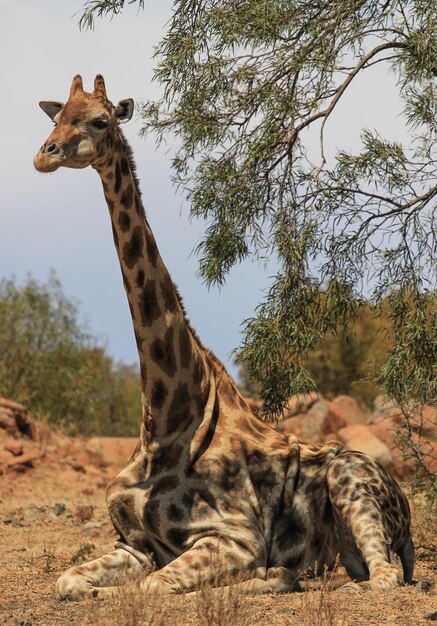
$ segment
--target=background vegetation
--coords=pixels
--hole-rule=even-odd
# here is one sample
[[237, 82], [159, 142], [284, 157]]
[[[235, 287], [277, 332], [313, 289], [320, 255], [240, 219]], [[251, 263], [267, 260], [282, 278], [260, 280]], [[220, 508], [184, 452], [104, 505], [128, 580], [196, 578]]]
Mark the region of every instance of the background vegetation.
[[[383, 387], [375, 379], [392, 347], [389, 333], [390, 321], [388, 314], [388, 306], [383, 307], [377, 316], [368, 304], [358, 306], [355, 321], [346, 327], [340, 324], [324, 336], [318, 349], [308, 353], [304, 361], [304, 366], [308, 372], [314, 386], [324, 397], [331, 398], [343, 394], [351, 395], [364, 407], [371, 409], [375, 398], [384, 392]], [[249, 377], [243, 362], [240, 366], [239, 377], [243, 391], [254, 397], [259, 397], [261, 387], [259, 382]]]
[[115, 363], [104, 345], [89, 333], [84, 322], [80, 318], [77, 305], [66, 297], [57, 278], [53, 274], [45, 285], [29, 277], [23, 285], [17, 285], [13, 279], [0, 281], [0, 395], [23, 403], [34, 415], [47, 419], [49, 423], [61, 425], [70, 433], [113, 435], [138, 435], [140, 419], [140, 401], [139, 374], [136, 366]]

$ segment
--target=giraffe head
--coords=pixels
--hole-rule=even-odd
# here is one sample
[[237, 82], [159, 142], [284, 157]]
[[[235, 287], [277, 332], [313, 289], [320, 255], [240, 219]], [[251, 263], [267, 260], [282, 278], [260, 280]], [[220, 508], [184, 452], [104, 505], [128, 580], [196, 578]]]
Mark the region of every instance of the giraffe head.
[[128, 121], [132, 116], [134, 104], [132, 99], [121, 100], [116, 107], [107, 98], [104, 80], [101, 75], [97, 75], [94, 82], [94, 89], [92, 93], [84, 92], [81, 76], [76, 75], [73, 79], [68, 100], [65, 104], [60, 102], [46, 101], [38, 103], [44, 112], [55, 122], [55, 128], [37, 154], [34, 160], [34, 165], [37, 170], [43, 172], [53, 172], [61, 166], [73, 168], [83, 168], [89, 165], [94, 165], [104, 160], [106, 151], [112, 151], [114, 144], [114, 137], [119, 123]]

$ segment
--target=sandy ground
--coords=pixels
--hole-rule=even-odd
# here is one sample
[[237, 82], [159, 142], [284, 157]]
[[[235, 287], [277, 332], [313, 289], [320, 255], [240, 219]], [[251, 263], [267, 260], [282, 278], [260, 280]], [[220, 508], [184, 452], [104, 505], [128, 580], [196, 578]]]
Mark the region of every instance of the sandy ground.
[[[360, 594], [326, 590], [277, 596], [238, 596], [233, 592], [206, 592], [162, 599], [125, 596], [115, 601], [61, 602], [56, 598], [54, 588], [57, 577], [73, 563], [99, 556], [111, 550], [116, 536], [108, 517], [105, 504], [105, 488], [117, 469], [91, 466], [76, 471], [66, 463], [46, 461], [22, 473], [10, 470], [0, 478], [0, 624], [11, 626], [171, 626], [248, 625], [271, 626], [353, 626], [375, 625], [418, 626], [432, 623], [427, 614], [437, 610], [437, 596], [434, 589], [426, 593], [414, 587], [403, 587], [391, 592], [369, 592]], [[425, 501], [419, 498], [413, 506], [415, 515], [415, 542], [418, 547], [415, 580], [435, 581], [437, 576], [437, 542], [430, 512]]]

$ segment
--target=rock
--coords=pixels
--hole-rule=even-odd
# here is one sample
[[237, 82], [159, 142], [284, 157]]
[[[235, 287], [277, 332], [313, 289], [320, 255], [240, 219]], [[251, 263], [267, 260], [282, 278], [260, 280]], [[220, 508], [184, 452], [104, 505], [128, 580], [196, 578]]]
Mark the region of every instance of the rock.
[[7, 435], [16, 436], [18, 433], [18, 429], [13, 415], [9, 415], [7, 411], [0, 409], [0, 428], [6, 431]]
[[76, 471], [82, 473], [86, 473], [86, 469], [84, 465], [79, 462], [74, 458], [67, 458], [66, 461], [70, 467]]
[[297, 437], [301, 437], [303, 421], [305, 420], [306, 416], [304, 415], [297, 415], [285, 419], [278, 424], [278, 430], [286, 434], [293, 434], [297, 436]]
[[22, 405], [2, 397], [0, 397], [0, 427], [7, 431], [11, 435], [16, 436], [20, 434], [33, 440], [37, 440], [38, 436], [38, 428], [34, 420], [27, 412], [26, 408]]
[[288, 401], [287, 406], [284, 411], [285, 420], [298, 414], [306, 413], [311, 406], [320, 399], [321, 399], [319, 394], [315, 392], [310, 392], [306, 394], [296, 394], [290, 397]]
[[[385, 417], [379, 416], [374, 416], [374, 422], [368, 426], [369, 430], [377, 437], [386, 444], [391, 451], [392, 456], [393, 470], [397, 477], [402, 478], [410, 477], [416, 473], [416, 464], [414, 459], [411, 455], [407, 459], [399, 447], [397, 437], [397, 431], [403, 432], [402, 425], [397, 414]], [[421, 454], [424, 462], [432, 473], [437, 472], [437, 443], [432, 441], [433, 437], [426, 428], [423, 428], [420, 436], [414, 427], [412, 435], [412, 440], [416, 445], [419, 444]]]
[[19, 518], [13, 515], [9, 515], [11, 516], [8, 516], [3, 519], [3, 523], [6, 524], [19, 527], [24, 527], [28, 526], [28, 524], [23, 518]]
[[91, 520], [94, 515], [94, 507], [91, 505], [80, 505], [76, 507], [75, 515], [78, 520], [82, 522], [85, 522]]
[[7, 465], [10, 467], [17, 465], [26, 465], [33, 468], [33, 462], [40, 457], [39, 451], [33, 451], [31, 450], [20, 455], [13, 457], [7, 461]]
[[14, 456], [18, 456], [22, 454], [23, 452], [23, 444], [19, 442], [15, 441], [11, 441], [7, 443], [6, 443], [4, 447], [4, 449], [10, 452]]
[[372, 457], [386, 467], [392, 465], [392, 455], [388, 446], [379, 439], [365, 426], [361, 424], [355, 424], [339, 430], [337, 434], [339, 441], [344, 444], [346, 448], [362, 452]]
[[426, 434], [427, 434], [434, 439], [437, 438], [437, 407], [432, 405], [424, 405], [422, 409], [423, 423], [423, 428]]
[[341, 416], [331, 410], [332, 403], [322, 398], [313, 403], [305, 414], [298, 414], [281, 421], [278, 429], [287, 434], [294, 434], [303, 441], [315, 444], [319, 444], [323, 443], [329, 439], [335, 439], [337, 430], [344, 427], [348, 424]]
[[338, 418], [344, 421], [347, 425], [358, 424], [363, 424], [367, 422], [366, 416], [355, 399], [347, 395], [340, 395], [330, 402], [330, 408], [331, 412], [335, 413]]
[[367, 427], [373, 434], [387, 445], [391, 450], [395, 445], [395, 438], [396, 432], [399, 427], [399, 425], [395, 419], [391, 416], [384, 417], [382, 416], [373, 416], [372, 421]]
[[331, 439], [336, 439], [336, 432], [341, 429], [349, 425], [349, 422], [345, 419], [337, 412], [332, 410], [332, 403], [328, 403], [328, 411], [323, 422], [321, 426], [321, 434], [324, 441]]
[[5, 449], [0, 449], [0, 463], [6, 463], [13, 457], [12, 453], [8, 451]]
[[26, 412], [26, 410], [24, 406], [23, 405], [7, 399], [3, 397], [0, 397], [0, 409], [2, 408], [9, 409], [15, 411], [22, 412]]
[[437, 621], [437, 611], [432, 611], [424, 614], [424, 619], [431, 621]]
[[302, 421], [302, 427], [300, 436], [302, 440], [311, 443], [318, 444], [323, 442], [322, 430], [322, 426], [329, 413], [329, 401], [322, 399], [314, 403], [305, 415]]
[[420, 592], [424, 593], [428, 593], [433, 591], [435, 587], [435, 583], [433, 581], [427, 580], [422, 580], [424, 581], [420, 581], [415, 585], [415, 589]]
[[394, 409], [399, 410], [399, 406], [395, 400], [391, 399], [385, 395], [379, 395], [374, 399], [373, 406], [374, 412], [383, 415], [387, 415], [393, 412]]
[[15, 465], [10, 468], [9, 469], [17, 474], [23, 474], [27, 472], [34, 467], [32, 466], [34, 465], [26, 464], [18, 464], [16, 465]]
[[26, 412], [18, 412], [15, 414], [15, 418], [18, 429], [22, 435], [27, 437], [32, 440], [36, 441], [38, 438], [38, 429], [35, 421]]
[[88, 521], [82, 527], [84, 532], [91, 537], [95, 537], [99, 535], [102, 527], [102, 524], [98, 522], [94, 522]]
[[58, 516], [65, 512], [66, 508], [65, 504], [63, 503], [55, 503], [53, 510], [56, 516]]
[[89, 439], [85, 446], [86, 451], [92, 453], [100, 464], [105, 465], [116, 465], [123, 468], [127, 463], [136, 447], [139, 439], [131, 437], [94, 437]]

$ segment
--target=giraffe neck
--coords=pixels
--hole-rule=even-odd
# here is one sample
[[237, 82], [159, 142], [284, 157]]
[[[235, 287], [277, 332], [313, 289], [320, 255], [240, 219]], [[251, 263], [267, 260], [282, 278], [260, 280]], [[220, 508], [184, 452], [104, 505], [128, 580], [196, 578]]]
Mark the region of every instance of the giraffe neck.
[[205, 352], [188, 323], [178, 294], [160, 255], [153, 234], [145, 217], [130, 150], [119, 128], [113, 151], [108, 159], [103, 159], [94, 166], [100, 175], [111, 219], [114, 239], [131, 313], [138, 350], [141, 376], [142, 398], [142, 434], [148, 442], [164, 438], [173, 433], [185, 430], [193, 421], [200, 420], [209, 390], [209, 368]]

